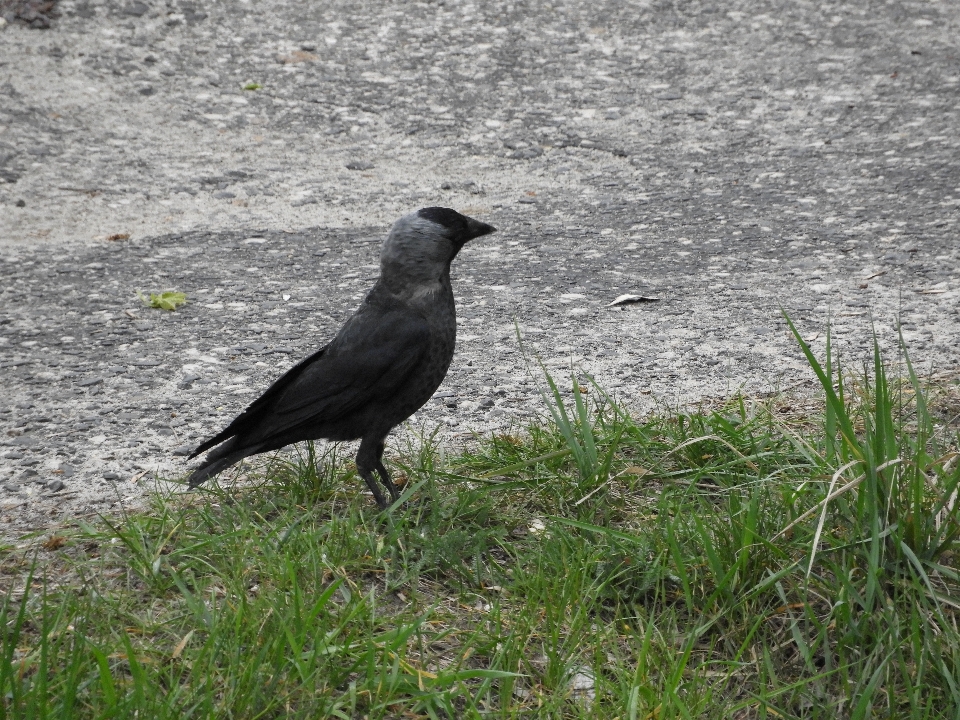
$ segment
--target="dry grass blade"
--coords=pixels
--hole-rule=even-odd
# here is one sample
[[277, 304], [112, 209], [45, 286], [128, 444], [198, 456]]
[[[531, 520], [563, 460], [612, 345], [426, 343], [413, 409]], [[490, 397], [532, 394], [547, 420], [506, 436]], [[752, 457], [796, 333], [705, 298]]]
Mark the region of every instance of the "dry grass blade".
[[[861, 475], [834, 492], [829, 493], [828, 496], [793, 521], [771, 538], [771, 543], [793, 528], [798, 524], [812, 515], [832, 500], [858, 485], [865, 477], [865, 475]], [[834, 475], [831, 485], [833, 487], [839, 474], [843, 472], [851, 466], [863, 461], [860, 460], [854, 460], [840, 468]], [[901, 459], [895, 459], [882, 464], [876, 468], [878, 472], [892, 465], [900, 463]]]
[[587, 500], [600, 490], [608, 485], [613, 478], [610, 478], [606, 481], [605, 481], [592, 490], [573, 504], [573, 507], [577, 507]]
[[[828, 501], [833, 495], [834, 489], [841, 475], [849, 468], [861, 462], [860, 460], [854, 460], [841, 467], [833, 474], [826, 499], [821, 503], [822, 509], [820, 516], [811, 546], [810, 560], [806, 575], [808, 579], [812, 572], [816, 555], [826, 518], [828, 507]], [[856, 478], [841, 490], [843, 491], [853, 487], [860, 482], [865, 477], [864, 473]]]
[[184, 635], [184, 636], [178, 643], [171, 654], [171, 658], [176, 659], [180, 657], [187, 644], [194, 634], [195, 630], [191, 630]]

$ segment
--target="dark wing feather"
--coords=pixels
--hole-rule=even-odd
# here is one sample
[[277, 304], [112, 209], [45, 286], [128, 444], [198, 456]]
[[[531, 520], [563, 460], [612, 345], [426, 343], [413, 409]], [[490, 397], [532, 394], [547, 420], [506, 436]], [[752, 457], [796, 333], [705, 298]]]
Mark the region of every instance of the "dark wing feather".
[[400, 387], [424, 356], [429, 341], [429, 326], [421, 316], [399, 310], [390, 312], [364, 307], [342, 329], [332, 343], [297, 365], [277, 381], [223, 431], [196, 449], [195, 455], [233, 436], [242, 435], [244, 444], [254, 444], [279, 436], [304, 423], [331, 422], [373, 400], [390, 397]]
[[192, 452], [188, 459], [193, 459], [205, 451], [219, 444], [225, 440], [244, 431], [261, 413], [272, 402], [309, 366], [321, 357], [329, 346], [328, 344], [312, 355], [302, 360], [291, 368], [279, 378], [257, 399], [252, 403], [222, 431], [213, 437], [205, 441]]

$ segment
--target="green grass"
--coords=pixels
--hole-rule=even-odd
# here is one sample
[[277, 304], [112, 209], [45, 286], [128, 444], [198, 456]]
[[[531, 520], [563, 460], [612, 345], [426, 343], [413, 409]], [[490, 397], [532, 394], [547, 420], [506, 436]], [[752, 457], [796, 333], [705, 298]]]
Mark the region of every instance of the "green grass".
[[5, 593], [1, 611], [0, 716], [15, 718], [400, 718], [960, 718], [960, 563], [958, 556], [956, 386], [925, 387], [905, 360], [903, 378], [889, 376], [876, 347], [871, 367], [843, 373], [833, 358], [822, 364], [803, 346], [821, 382], [821, 401], [779, 397], [761, 402], [738, 398], [710, 409], [635, 419], [587, 378], [545, 382], [545, 420], [508, 434], [476, 438], [469, 451], [447, 457], [430, 437], [394, 454], [394, 475], [405, 482], [405, 504], [379, 514], [340, 447], [306, 447], [248, 472], [252, 483], [157, 499], [151, 511], [82, 526], [2, 552]]

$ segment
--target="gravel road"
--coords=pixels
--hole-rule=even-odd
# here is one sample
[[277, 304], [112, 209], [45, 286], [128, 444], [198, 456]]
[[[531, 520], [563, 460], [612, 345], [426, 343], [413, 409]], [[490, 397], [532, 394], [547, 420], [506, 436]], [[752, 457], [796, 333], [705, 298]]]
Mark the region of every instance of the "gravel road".
[[[449, 442], [520, 422], [537, 412], [539, 373], [528, 374], [524, 354], [560, 374], [582, 367], [638, 412], [746, 391], [801, 388], [811, 379], [779, 313], [782, 306], [821, 350], [827, 319], [850, 362], [860, 362], [874, 328], [892, 354], [898, 320], [917, 363], [942, 378], [957, 372], [960, 176], [960, 4], [949, 2], [586, 2], [141, 2], [60, 2], [50, 29], [33, 29], [11, 15], [0, 29], [0, 534], [10, 539], [74, 517], [136, 506], [155, 479], [182, 475], [186, 448], [218, 429], [284, 369], [328, 340], [373, 283], [380, 241], [395, 218], [425, 205], [447, 205], [501, 228], [462, 252], [453, 269], [461, 323], [457, 355], [447, 380], [410, 429], [436, 427]], [[190, 303], [173, 314], [143, 307], [136, 292], [185, 291]], [[612, 309], [606, 304], [625, 292], [653, 296], [660, 301]]]

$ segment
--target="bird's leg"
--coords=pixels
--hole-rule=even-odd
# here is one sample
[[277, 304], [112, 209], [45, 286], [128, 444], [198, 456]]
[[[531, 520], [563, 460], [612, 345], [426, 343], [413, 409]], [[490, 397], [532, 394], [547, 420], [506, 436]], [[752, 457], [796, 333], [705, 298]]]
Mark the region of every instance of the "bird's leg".
[[400, 492], [392, 480], [382, 461], [382, 457], [385, 449], [385, 443], [381, 441], [378, 446], [377, 451], [377, 463], [376, 468], [381, 480], [390, 493], [393, 501], [395, 501], [400, 497]]
[[389, 505], [372, 471], [368, 469], [361, 468], [358, 463], [358, 472], [364, 480], [374, 496], [377, 505], [382, 509], [386, 509]]
[[381, 458], [384, 446], [383, 442], [379, 440], [369, 441], [365, 436], [361, 442], [356, 458], [358, 472], [364, 480], [371, 491], [380, 509], [386, 509], [389, 505], [380, 486], [377, 481], [374, 472], [388, 479], [384, 483], [391, 491], [391, 495], [395, 497], [396, 490], [382, 465]]

